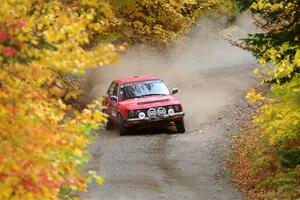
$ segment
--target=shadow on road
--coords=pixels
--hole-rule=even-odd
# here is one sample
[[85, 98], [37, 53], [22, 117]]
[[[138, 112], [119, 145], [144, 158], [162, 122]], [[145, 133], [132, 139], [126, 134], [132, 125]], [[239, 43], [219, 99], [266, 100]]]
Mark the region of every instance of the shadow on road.
[[[145, 127], [141, 128], [135, 128], [130, 130], [127, 134], [121, 136], [119, 137], [136, 136], [158, 135], [163, 134], [169, 134], [167, 135], [177, 134], [176, 128], [174, 127], [150, 127], [144, 128]], [[112, 131], [108, 131], [108, 135], [110, 132], [114, 132], [114, 134], [118, 135], [119, 133], [117, 128], [116, 128]]]

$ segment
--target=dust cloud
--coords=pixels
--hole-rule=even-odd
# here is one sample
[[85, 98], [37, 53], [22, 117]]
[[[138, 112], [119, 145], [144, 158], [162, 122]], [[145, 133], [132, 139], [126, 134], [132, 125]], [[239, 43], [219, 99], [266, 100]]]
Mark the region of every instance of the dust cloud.
[[131, 47], [122, 55], [119, 63], [114, 65], [89, 69], [84, 76], [82, 87], [86, 94], [83, 100], [87, 103], [94, 99], [105, 94], [109, 85], [113, 79], [120, 77], [138, 75], [155, 75], [164, 79], [170, 88], [177, 87], [180, 93], [175, 95], [182, 101], [186, 114], [187, 128], [194, 129], [198, 128], [202, 123], [206, 123], [208, 119], [224, 109], [228, 105], [232, 104], [238, 95], [242, 96], [247, 89], [253, 84], [255, 78], [251, 77], [251, 72], [256, 63], [255, 58], [248, 52], [231, 45], [225, 38], [230, 35], [233, 39], [245, 37], [248, 33], [252, 33], [256, 31], [253, 25], [251, 25], [251, 19], [246, 13], [237, 18], [234, 22], [220, 24], [207, 19], [200, 19], [198, 24], [194, 27], [189, 36], [173, 45], [170, 51], [166, 54], [159, 53], [157, 50], [142, 45]]

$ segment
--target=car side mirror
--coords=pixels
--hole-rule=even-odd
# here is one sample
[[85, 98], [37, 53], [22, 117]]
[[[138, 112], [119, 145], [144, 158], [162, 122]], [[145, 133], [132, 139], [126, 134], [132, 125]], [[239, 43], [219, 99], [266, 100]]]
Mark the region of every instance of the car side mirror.
[[115, 96], [110, 96], [109, 99], [113, 102], [117, 102], [118, 100], [119, 99]]
[[175, 88], [171, 89], [172, 94], [174, 94], [178, 93], [178, 88]]

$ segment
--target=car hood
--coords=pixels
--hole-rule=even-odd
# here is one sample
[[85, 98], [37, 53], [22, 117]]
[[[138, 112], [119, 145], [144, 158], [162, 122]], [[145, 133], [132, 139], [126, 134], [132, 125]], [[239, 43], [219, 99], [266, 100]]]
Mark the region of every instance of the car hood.
[[120, 106], [121, 105], [125, 107], [129, 110], [143, 109], [148, 108], [155, 107], [172, 105], [176, 104], [180, 104], [180, 101], [173, 96], [171, 95], [167, 95], [165, 96], [151, 96], [142, 98], [138, 98], [125, 100], [120, 102]]

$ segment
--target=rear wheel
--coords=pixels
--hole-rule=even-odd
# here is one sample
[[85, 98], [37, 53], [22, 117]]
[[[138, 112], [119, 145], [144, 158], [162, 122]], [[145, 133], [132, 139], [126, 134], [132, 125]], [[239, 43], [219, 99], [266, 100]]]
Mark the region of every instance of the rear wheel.
[[184, 133], [185, 132], [185, 128], [184, 121], [183, 118], [181, 121], [175, 122], [177, 130], [177, 133]]

